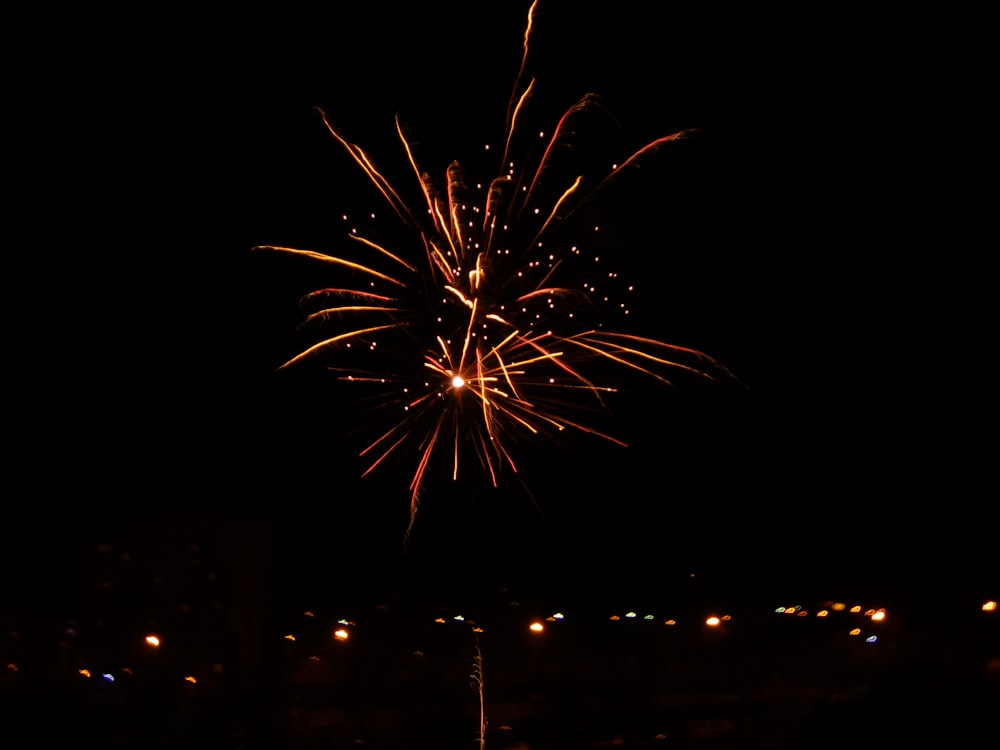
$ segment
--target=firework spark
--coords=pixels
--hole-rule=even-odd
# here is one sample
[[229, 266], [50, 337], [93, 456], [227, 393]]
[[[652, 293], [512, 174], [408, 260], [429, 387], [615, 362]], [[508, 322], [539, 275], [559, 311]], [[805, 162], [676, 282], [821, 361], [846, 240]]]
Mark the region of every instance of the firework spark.
[[699, 351], [628, 333], [607, 330], [604, 315], [611, 293], [600, 286], [621, 284], [613, 271], [593, 272], [605, 264], [564, 239], [568, 219], [612, 181], [649, 154], [689, 137], [693, 131], [681, 131], [653, 141], [603, 175], [593, 176], [567, 168], [587, 119], [603, 111], [599, 100], [589, 93], [566, 111], [550, 135], [542, 134], [521, 162], [510, 157], [525, 138], [521, 124], [535, 88], [533, 79], [525, 83], [534, 6], [529, 11], [522, 64], [508, 108], [504, 151], [498, 176], [484, 187], [469, 188], [458, 161], [447, 167], [443, 192], [421, 167], [399, 118], [395, 127], [419, 190], [419, 207], [406, 200], [361, 147], [345, 139], [320, 109], [323, 123], [389, 205], [403, 239], [390, 242], [351, 230], [352, 253], [330, 255], [306, 249], [267, 245], [253, 249], [295, 255], [328, 268], [344, 285], [314, 290], [302, 298], [306, 328], [315, 341], [280, 367], [279, 371], [310, 363], [323, 366], [343, 381], [374, 387], [388, 425], [360, 453], [369, 463], [365, 476], [396, 456], [413, 460], [408, 535], [412, 529], [422, 489], [431, 467], [442, 453], [455, 479], [463, 456], [473, 456], [495, 486], [503, 470], [517, 471], [514, 446], [526, 438], [545, 438], [568, 430], [592, 434], [623, 446], [618, 439], [586, 422], [582, 402], [602, 407], [604, 395], [618, 390], [605, 365], [641, 374], [666, 385], [677, 372], [712, 380], [732, 377], [718, 362]]

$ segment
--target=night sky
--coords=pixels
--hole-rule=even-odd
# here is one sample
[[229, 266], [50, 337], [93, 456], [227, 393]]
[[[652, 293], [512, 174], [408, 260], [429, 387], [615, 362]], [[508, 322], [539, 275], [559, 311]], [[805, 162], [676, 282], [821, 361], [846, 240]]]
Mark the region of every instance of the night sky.
[[915, 159], [914, 123], [931, 124], [935, 92], [925, 73], [934, 64], [897, 37], [889, 18], [778, 17], [747, 9], [733, 15], [626, 0], [609, 9], [542, 0], [532, 43], [541, 104], [556, 116], [585, 92], [601, 94], [633, 147], [686, 127], [705, 134], [623, 206], [609, 205], [624, 268], [642, 286], [642, 328], [718, 357], [748, 388], [681, 387], [624, 393], [614, 406], [627, 450], [587, 440], [532, 448], [522, 473], [535, 501], [514, 483], [497, 491], [477, 475], [431, 480], [410, 546], [403, 547], [408, 498], [401, 474], [360, 481], [343, 402], [315, 376], [275, 377], [273, 370], [296, 351], [297, 299], [315, 281], [311, 267], [249, 253], [256, 244], [336, 249], [345, 203], [364, 210], [366, 183], [323, 127], [316, 106], [389, 169], [406, 166], [391, 121], [398, 111], [437, 160], [477, 158], [485, 141], [497, 143], [520, 59], [527, 2], [470, 5], [448, 0], [396, 8], [377, 2], [343, 10], [334, 22], [317, 12], [270, 11], [230, 18], [168, 16], [106, 46], [98, 37], [51, 51], [60, 64], [46, 92], [33, 94], [38, 165], [26, 192], [47, 196], [37, 220], [40, 288], [21, 315], [32, 320], [19, 392], [30, 396], [13, 461], [32, 468], [5, 501], [15, 540], [4, 552], [8, 590], [38, 594], [28, 571], [58, 592], [83, 530], [183, 513], [251, 520], [271, 527], [283, 570], [296, 585], [336, 582], [352, 590], [438, 586], [464, 593], [488, 581], [588, 591], [593, 585], [655, 593], [665, 582], [697, 570], [743, 587], [790, 579], [812, 585], [846, 575], [891, 588], [931, 576], [981, 580], [990, 566], [983, 491], [974, 477], [987, 452], [964, 437], [926, 354], [911, 347], [924, 314], [914, 307], [912, 246], [927, 219], [910, 199], [930, 184], [927, 154]]

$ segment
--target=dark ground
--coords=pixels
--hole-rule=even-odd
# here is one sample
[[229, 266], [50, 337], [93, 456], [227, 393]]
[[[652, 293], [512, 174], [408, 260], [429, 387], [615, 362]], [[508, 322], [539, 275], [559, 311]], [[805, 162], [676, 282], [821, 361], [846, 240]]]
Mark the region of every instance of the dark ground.
[[[477, 654], [482, 658], [488, 748], [690, 747], [761, 748], [839, 747], [845, 742], [973, 742], [990, 735], [1000, 684], [1000, 634], [995, 615], [980, 610], [982, 585], [958, 589], [930, 579], [903, 598], [897, 593], [882, 623], [791, 594], [733, 592], [733, 582], [709, 578], [668, 581], [629, 617], [633, 595], [596, 589], [587, 601], [554, 596], [557, 606], [507, 590], [484, 588], [463, 605], [390, 591], [375, 604], [352, 604], [333, 587], [294, 597], [281, 590], [246, 592], [233, 580], [224, 610], [206, 613], [197, 603], [182, 613], [166, 604], [177, 591], [159, 592], [160, 615], [136, 619], [133, 605], [113, 610], [114, 590], [90, 592], [68, 631], [52, 619], [19, 614], [5, 619], [2, 737], [5, 747], [421, 748], [477, 746], [480, 702], [473, 676]], [[140, 642], [144, 632], [159, 632], [163, 642], [156, 652]], [[885, 599], [847, 598], [846, 605], [881, 608]], [[776, 612], [776, 602], [802, 607], [803, 616]], [[206, 588], [191, 580], [182, 596], [198, 598]], [[715, 630], [703, 624], [707, 614], [729, 615]], [[147, 592], [134, 581], [128, 597], [133, 602]], [[532, 620], [545, 624], [541, 635], [527, 630]], [[350, 633], [344, 642], [331, 635], [340, 626]], [[106, 619], [94, 617], [103, 593]]]

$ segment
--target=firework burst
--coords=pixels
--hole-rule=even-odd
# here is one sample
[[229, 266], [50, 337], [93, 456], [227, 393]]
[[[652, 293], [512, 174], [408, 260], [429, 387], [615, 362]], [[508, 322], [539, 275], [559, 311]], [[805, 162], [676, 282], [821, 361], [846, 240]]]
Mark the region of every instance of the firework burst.
[[409, 535], [429, 470], [441, 458], [454, 479], [470, 457], [496, 486], [503, 471], [517, 472], [516, 446], [527, 439], [547, 439], [566, 431], [585, 432], [619, 445], [625, 444], [587, 419], [588, 406], [602, 408], [606, 395], [617, 390], [615, 370], [636, 373], [666, 385], [678, 373], [713, 380], [731, 377], [724, 367], [701, 352], [607, 327], [608, 308], [625, 317], [629, 309], [616, 295], [632, 291], [602, 259], [567, 240], [569, 220], [598, 193], [653, 152], [690, 137], [694, 131], [682, 131], [657, 139], [596, 177], [573, 161], [589, 121], [604, 114], [600, 101], [589, 94], [567, 109], [552, 132], [527, 135], [522, 123], [536, 85], [525, 73], [535, 5], [529, 10], [522, 65], [507, 112], [506, 133], [498, 175], [488, 183], [469, 185], [458, 162], [448, 165], [442, 190], [420, 166], [411, 141], [398, 117], [395, 128], [418, 189], [416, 201], [407, 200], [360, 146], [348, 141], [320, 110], [323, 123], [377, 191], [393, 213], [394, 240], [382, 239], [385, 229], [350, 230], [348, 250], [335, 256], [306, 249], [268, 245], [253, 249], [295, 255], [326, 268], [342, 283], [313, 291], [303, 296], [304, 329], [311, 343], [278, 370], [312, 364], [368, 392], [386, 425], [360, 452], [369, 464], [365, 476], [395, 458], [411, 461]]

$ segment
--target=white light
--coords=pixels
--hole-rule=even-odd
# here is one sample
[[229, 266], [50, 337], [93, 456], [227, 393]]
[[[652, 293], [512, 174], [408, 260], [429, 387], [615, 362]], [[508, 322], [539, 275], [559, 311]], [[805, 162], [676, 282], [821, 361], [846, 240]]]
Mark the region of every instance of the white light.
[[455, 375], [452, 380], [452, 386], [457, 389], [462, 388], [465, 384], [465, 380], [460, 376]]

